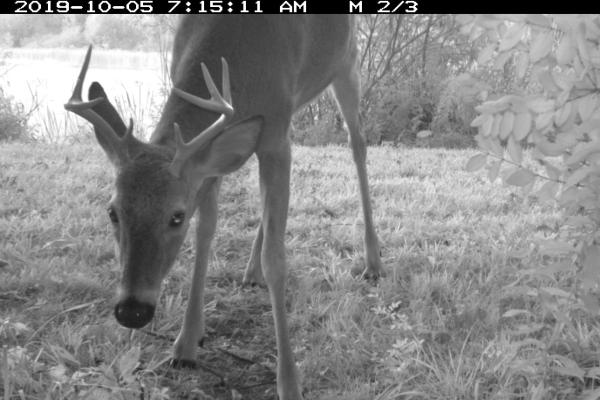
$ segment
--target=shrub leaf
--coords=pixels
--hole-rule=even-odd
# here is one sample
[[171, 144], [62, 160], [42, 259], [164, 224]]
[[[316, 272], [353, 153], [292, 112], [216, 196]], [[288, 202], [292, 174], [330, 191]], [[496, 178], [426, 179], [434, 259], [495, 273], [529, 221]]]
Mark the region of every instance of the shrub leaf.
[[475, 155], [470, 158], [466, 164], [465, 169], [465, 170], [469, 172], [473, 172], [478, 170], [482, 168], [486, 163], [487, 159], [487, 155], [485, 154], [480, 153]]
[[535, 178], [532, 172], [526, 169], [519, 168], [512, 173], [506, 178], [505, 182], [510, 185], [522, 187], [532, 182]]

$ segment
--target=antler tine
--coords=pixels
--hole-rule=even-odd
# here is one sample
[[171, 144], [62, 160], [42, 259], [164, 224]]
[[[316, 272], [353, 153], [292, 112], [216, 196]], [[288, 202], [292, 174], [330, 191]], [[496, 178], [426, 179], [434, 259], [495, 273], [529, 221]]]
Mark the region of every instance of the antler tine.
[[176, 147], [177, 150], [179, 155], [182, 155], [183, 153], [186, 149], [186, 145], [184, 141], [183, 137], [179, 124], [175, 122], [174, 125], [174, 133], [175, 137]]
[[134, 123], [133, 118], [130, 117], [129, 122], [129, 124], [126, 131], [124, 135], [120, 140], [123, 142], [124, 142], [133, 138], [133, 133]]
[[79, 110], [93, 107], [99, 103], [104, 99], [101, 98], [95, 99], [89, 102], [83, 102], [82, 97], [82, 89], [85, 78], [90, 63], [92, 48], [92, 44], [88, 48], [83, 64], [78, 77], [71, 97], [65, 107], [67, 110], [75, 112], [77, 110]]
[[210, 99], [204, 99], [198, 96], [193, 95], [175, 87], [173, 88], [173, 92], [183, 99], [201, 108], [227, 115], [232, 115], [234, 110], [231, 104], [231, 92], [229, 82], [229, 73], [226, 61], [222, 58], [223, 68], [222, 66], [223, 76], [223, 96], [219, 92], [206, 65], [202, 62], [201, 65], [203, 76], [211, 97]]
[[184, 161], [188, 159], [191, 156], [190, 147], [185, 144], [180, 127], [178, 123], [174, 123], [174, 135], [176, 146], [176, 154], [171, 164], [171, 170], [175, 175], [179, 175], [180, 168], [182, 167]]
[[127, 157], [127, 153], [122, 147], [124, 140], [127, 136], [132, 134], [133, 128], [133, 121], [130, 121], [130, 125], [125, 135], [122, 140], [114, 129], [106, 120], [93, 110], [93, 107], [105, 100], [103, 96], [86, 102], [82, 101], [82, 91], [83, 85], [90, 62], [92, 50], [92, 44], [88, 48], [84, 61], [70, 99], [64, 106], [66, 110], [73, 112], [90, 122], [94, 125], [98, 132], [110, 145], [114, 150], [120, 159], [125, 160]]
[[233, 104], [232, 100], [230, 84], [229, 69], [227, 61], [222, 56], [221, 60], [222, 64], [222, 88], [223, 96], [226, 102], [233, 108]]
[[218, 90], [212, 78], [208, 69], [204, 63], [200, 64], [202, 69], [205, 82], [211, 97], [210, 99], [204, 99], [186, 92], [177, 88], [173, 88], [173, 92], [186, 101], [201, 108], [220, 113], [222, 114], [215, 122], [187, 144], [184, 142], [180, 127], [176, 122], [174, 125], [174, 132], [176, 148], [176, 152], [171, 165], [171, 171], [178, 177], [184, 162], [209, 141], [222, 131], [233, 114], [234, 110], [231, 104], [231, 94], [229, 74], [229, 70], [227, 62], [222, 57], [222, 95]]
[[84, 61], [77, 80], [71, 97], [69, 103], [77, 102], [82, 102], [82, 88], [83, 84], [90, 62], [92, 49], [92, 45], [89, 45], [85, 56]]

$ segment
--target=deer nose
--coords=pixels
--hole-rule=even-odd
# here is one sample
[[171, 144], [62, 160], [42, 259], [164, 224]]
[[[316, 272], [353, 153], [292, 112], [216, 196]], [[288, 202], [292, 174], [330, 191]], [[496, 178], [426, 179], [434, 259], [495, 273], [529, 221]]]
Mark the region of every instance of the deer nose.
[[121, 325], [128, 328], [137, 329], [142, 327], [149, 323], [152, 319], [155, 311], [155, 306], [151, 304], [141, 302], [131, 297], [130, 297], [118, 302], [115, 307], [114, 313], [117, 320]]

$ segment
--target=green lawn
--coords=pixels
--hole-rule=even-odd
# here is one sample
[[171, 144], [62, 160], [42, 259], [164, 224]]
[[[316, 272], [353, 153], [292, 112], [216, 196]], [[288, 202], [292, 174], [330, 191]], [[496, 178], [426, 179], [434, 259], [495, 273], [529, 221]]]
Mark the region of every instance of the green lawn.
[[[560, 368], [596, 368], [600, 337], [597, 321], [583, 318], [569, 323], [555, 318], [528, 288], [538, 284], [527, 272], [543, 260], [531, 243], [554, 232], [560, 214], [552, 207], [526, 198], [499, 183], [489, 183], [484, 171], [473, 175], [461, 169], [473, 151], [420, 150], [385, 147], [369, 149], [369, 172], [376, 219], [387, 276], [376, 285], [352, 277], [351, 270], [362, 264], [362, 229], [355, 170], [347, 147], [295, 148], [287, 242], [289, 264], [288, 305], [293, 346], [306, 400], [479, 399], [570, 399], [596, 384], [595, 380], [574, 378]], [[244, 168], [226, 179], [221, 193], [219, 226], [207, 284], [207, 339], [199, 356], [200, 370], [172, 370], [168, 365], [172, 342], [180, 327], [187, 296], [193, 252], [191, 231], [165, 284], [153, 324], [139, 332], [121, 328], [112, 316], [112, 301], [120, 273], [105, 207], [112, 191], [113, 171], [96, 143], [67, 146], [34, 144], [1, 144], [0, 149], [0, 368], [2, 399], [160, 399], [274, 399], [274, 335], [266, 290], [241, 288], [242, 275], [260, 215], [256, 162], [253, 158]]]

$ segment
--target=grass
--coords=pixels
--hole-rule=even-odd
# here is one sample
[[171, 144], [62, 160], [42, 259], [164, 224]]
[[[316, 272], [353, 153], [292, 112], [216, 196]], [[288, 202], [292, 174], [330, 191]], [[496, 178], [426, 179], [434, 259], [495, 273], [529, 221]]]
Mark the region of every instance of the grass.
[[[291, 205], [286, 239], [289, 264], [288, 303], [291, 334], [306, 400], [487, 399], [573, 399], [596, 390], [600, 336], [597, 319], [577, 315], [571, 306], [563, 319], [557, 318], [565, 303], [559, 300], [543, 302], [532, 292], [543, 286], [558, 289], [562, 283], [530, 277], [527, 273], [542, 262], [532, 240], [552, 234], [560, 216], [554, 208], [520, 196], [498, 183], [490, 184], [484, 174], [468, 174], [461, 169], [472, 152], [381, 147], [369, 149], [369, 169], [376, 220], [387, 276], [376, 285], [352, 277], [351, 270], [362, 265], [362, 226], [355, 173], [349, 150], [345, 147], [294, 148]], [[120, 327], [112, 316], [112, 301], [120, 273], [105, 207], [112, 190], [112, 171], [96, 143], [70, 145], [4, 144], [0, 149], [0, 369], [2, 399], [162, 399], [274, 399], [274, 338], [267, 291], [241, 288], [241, 280], [260, 213], [255, 159], [225, 180], [220, 200], [220, 220], [207, 283], [207, 340], [199, 353], [201, 368], [190, 372], [168, 368], [171, 346], [181, 322], [186, 301], [193, 251], [191, 231], [164, 286], [157, 314], [150, 327], [136, 332]]]

